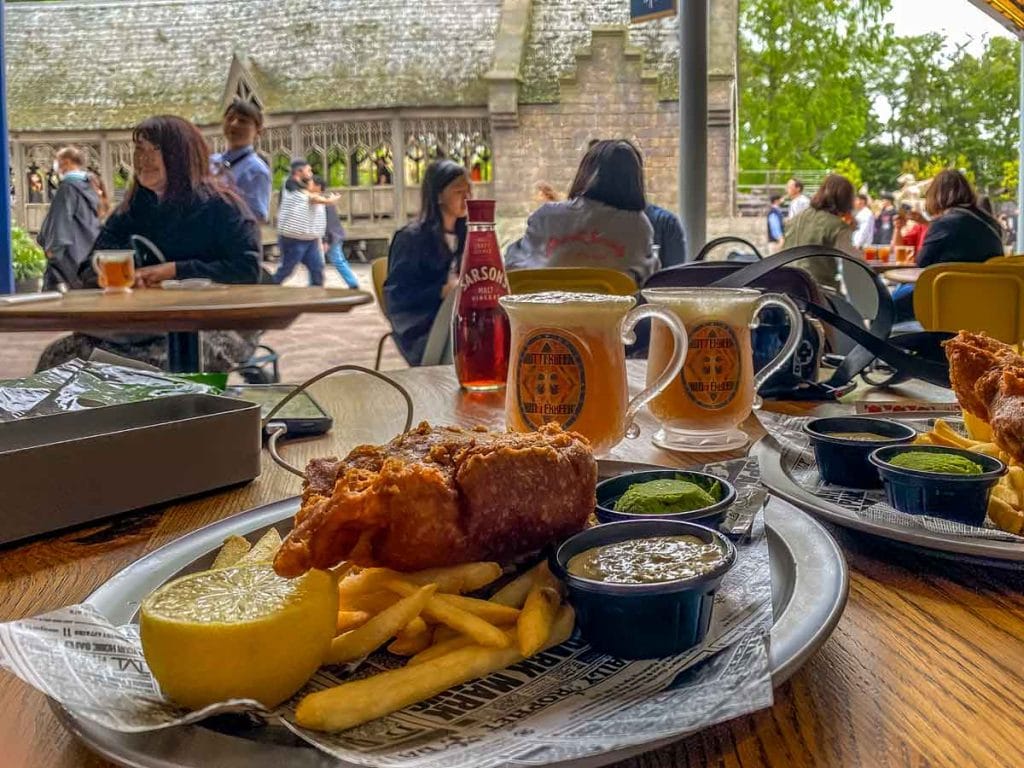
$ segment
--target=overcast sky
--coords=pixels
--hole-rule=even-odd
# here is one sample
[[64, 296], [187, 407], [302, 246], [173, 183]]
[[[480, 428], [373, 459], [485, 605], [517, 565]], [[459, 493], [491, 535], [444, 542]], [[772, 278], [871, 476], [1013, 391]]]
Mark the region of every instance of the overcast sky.
[[939, 32], [958, 42], [979, 41], [985, 34], [1011, 37], [1011, 35], [993, 19], [966, 0], [893, 0], [893, 9], [890, 14], [890, 21], [894, 24], [896, 33], [900, 35], [909, 35], [930, 32]]

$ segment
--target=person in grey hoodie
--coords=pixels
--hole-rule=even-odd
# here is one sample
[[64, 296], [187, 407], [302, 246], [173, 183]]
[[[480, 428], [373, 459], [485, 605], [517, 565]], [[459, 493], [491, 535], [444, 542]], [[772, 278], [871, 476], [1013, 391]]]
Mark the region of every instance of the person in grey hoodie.
[[47, 267], [44, 277], [44, 288], [51, 290], [64, 286], [68, 288], [80, 288], [84, 286], [78, 276], [80, 266], [88, 259], [101, 228], [99, 213], [101, 202], [85, 168], [85, 157], [81, 150], [68, 146], [59, 150], [56, 156], [58, 170], [61, 180], [36, 239], [47, 255]]
[[638, 150], [626, 140], [606, 140], [593, 143], [581, 161], [566, 201], [546, 203], [529, 217], [525, 235], [509, 247], [505, 254], [506, 268], [511, 270], [544, 267], [601, 267], [617, 269], [628, 274], [640, 285], [661, 266], [653, 253], [653, 227], [643, 212], [646, 205], [643, 171]]

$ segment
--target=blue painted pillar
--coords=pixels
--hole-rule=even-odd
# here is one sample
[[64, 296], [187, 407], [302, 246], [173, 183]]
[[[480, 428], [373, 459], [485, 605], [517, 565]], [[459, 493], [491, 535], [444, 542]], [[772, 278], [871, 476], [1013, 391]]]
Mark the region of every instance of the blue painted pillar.
[[5, 37], [5, 3], [0, 1], [0, 184], [2, 184], [2, 195], [0, 195], [0, 294], [13, 293], [14, 285], [12, 258], [11, 227], [10, 168], [10, 155], [7, 119]]

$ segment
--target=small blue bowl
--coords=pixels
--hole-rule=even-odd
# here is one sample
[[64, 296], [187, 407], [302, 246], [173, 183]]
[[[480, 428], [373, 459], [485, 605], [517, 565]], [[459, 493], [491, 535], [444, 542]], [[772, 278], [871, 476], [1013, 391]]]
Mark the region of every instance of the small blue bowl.
[[[602, 524], [606, 523], [645, 520], [665, 520], [695, 523], [715, 527], [722, 521], [728, 508], [736, 499], [736, 491], [733, 485], [726, 480], [704, 472], [689, 470], [653, 470], [626, 474], [599, 482], [596, 487], [597, 506], [595, 511], [597, 519]], [[723, 489], [722, 499], [710, 506], [681, 513], [649, 515], [620, 512], [614, 509], [615, 504], [631, 485], [662, 479], [682, 479], [696, 484], [707, 490], [716, 481]]]
[[[548, 558], [551, 571], [566, 584], [582, 635], [596, 650], [624, 659], [656, 658], [677, 654], [700, 643], [706, 635], [710, 621], [715, 593], [723, 577], [735, 563], [737, 555], [734, 545], [722, 534], [705, 527], [683, 522], [648, 519], [595, 526], [568, 539]], [[578, 577], [565, 570], [569, 559], [575, 555], [591, 548], [632, 539], [679, 535], [693, 535], [708, 543], [717, 542], [725, 554], [723, 563], [713, 571], [695, 578], [646, 584], [615, 584]]]
[[[991, 489], [1007, 471], [1006, 464], [995, 458], [967, 450], [937, 446], [916, 445], [912, 446], [899, 445], [876, 449], [871, 453], [870, 460], [881, 475], [889, 504], [904, 513], [939, 517], [974, 526], [982, 526], [985, 520]], [[919, 471], [894, 466], [888, 462], [895, 454], [911, 450], [917, 452], [959, 455], [979, 464], [983, 471], [977, 475], [964, 475]]]
[[[803, 430], [810, 437], [820, 477], [828, 484], [859, 489], [882, 488], [882, 481], [876, 468], [869, 460], [869, 455], [878, 448], [895, 444], [904, 444], [912, 440], [917, 434], [913, 428], [888, 419], [865, 417], [825, 417], [811, 420], [805, 424]], [[844, 432], [867, 432], [881, 435], [877, 440], [854, 440], [833, 435]]]

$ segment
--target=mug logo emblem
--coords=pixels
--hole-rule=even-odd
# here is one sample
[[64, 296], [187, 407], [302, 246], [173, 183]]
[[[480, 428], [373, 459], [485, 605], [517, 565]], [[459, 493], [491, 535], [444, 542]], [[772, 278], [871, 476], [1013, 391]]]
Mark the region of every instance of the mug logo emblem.
[[554, 421], [564, 428], [570, 427], [578, 418], [585, 402], [586, 378], [582, 357], [577, 346], [562, 334], [540, 332], [529, 335], [522, 345], [517, 359], [516, 396], [520, 416], [530, 427], [537, 428], [545, 423]]
[[738, 339], [732, 328], [725, 323], [714, 321], [698, 325], [689, 332], [689, 347], [685, 364], [681, 373], [684, 389], [690, 400], [700, 407], [717, 411], [727, 406], [735, 397], [740, 388], [742, 373], [742, 364]]

